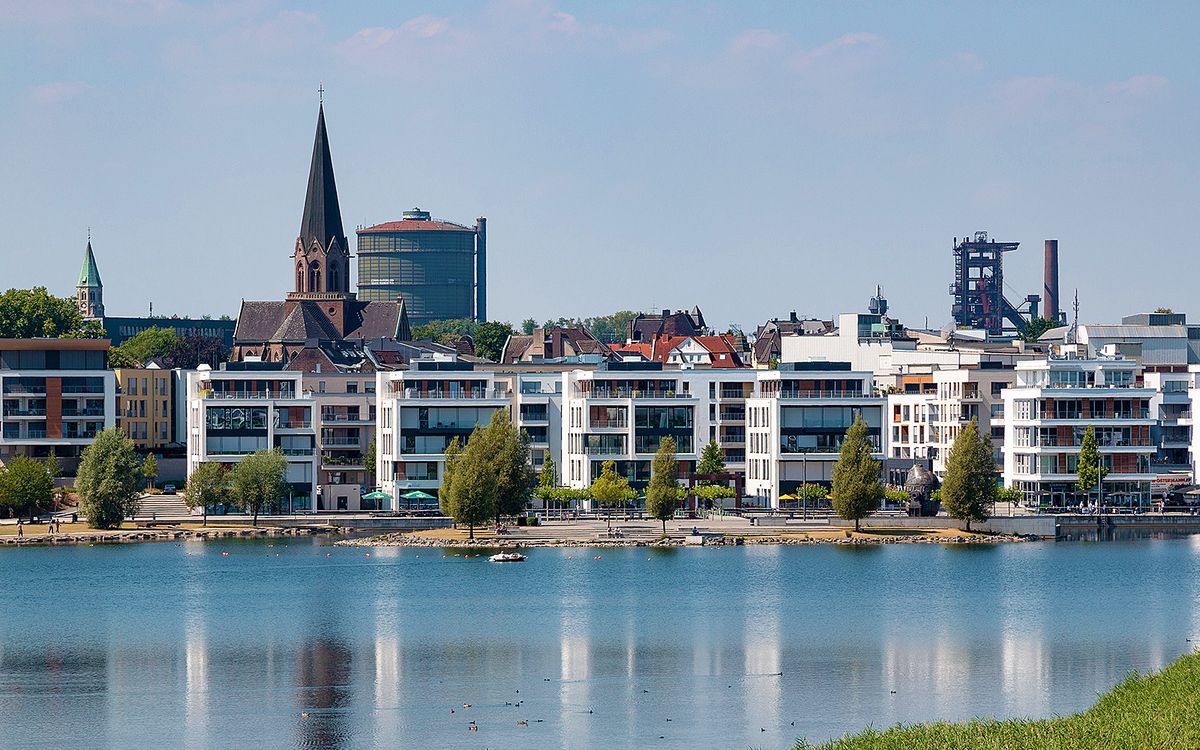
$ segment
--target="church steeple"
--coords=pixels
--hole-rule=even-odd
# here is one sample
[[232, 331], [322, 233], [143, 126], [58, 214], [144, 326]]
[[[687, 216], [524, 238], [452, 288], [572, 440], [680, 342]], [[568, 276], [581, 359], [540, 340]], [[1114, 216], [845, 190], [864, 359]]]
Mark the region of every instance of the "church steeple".
[[349, 245], [344, 234], [324, 113], [322, 103], [319, 107], [318, 119], [301, 226], [294, 253], [295, 293], [314, 294], [349, 294], [350, 284]]
[[102, 294], [102, 283], [90, 241], [90, 230], [89, 237], [82, 266], [77, 285], [76, 292], [77, 303], [80, 314], [86, 319], [104, 319], [104, 310]]

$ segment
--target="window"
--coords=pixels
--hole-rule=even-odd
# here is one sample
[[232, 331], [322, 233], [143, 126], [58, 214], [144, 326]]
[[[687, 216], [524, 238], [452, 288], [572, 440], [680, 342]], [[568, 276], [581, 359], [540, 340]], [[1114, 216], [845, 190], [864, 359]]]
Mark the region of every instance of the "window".
[[349, 393], [354, 394], [358, 393], [358, 388], [359, 384], [355, 381], [348, 381], [346, 387], [346, 392]]

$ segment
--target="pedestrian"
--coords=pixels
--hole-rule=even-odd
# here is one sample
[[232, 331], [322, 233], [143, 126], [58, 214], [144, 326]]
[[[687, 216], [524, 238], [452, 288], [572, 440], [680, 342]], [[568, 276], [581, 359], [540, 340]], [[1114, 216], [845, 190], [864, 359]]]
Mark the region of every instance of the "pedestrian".
[[23, 534], [24, 534], [22, 521], [18, 516], [17, 527], [17, 537], [19, 541], [23, 538]]

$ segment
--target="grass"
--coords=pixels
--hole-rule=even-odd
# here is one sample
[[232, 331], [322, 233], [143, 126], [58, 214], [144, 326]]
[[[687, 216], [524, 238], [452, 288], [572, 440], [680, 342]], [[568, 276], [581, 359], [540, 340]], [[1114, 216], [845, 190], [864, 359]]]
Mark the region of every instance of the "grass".
[[818, 746], [800, 741], [796, 750], [916, 750], [950, 748], [970, 750], [994, 750], [1102, 748], [1135, 748], [1151, 750], [1169, 750], [1200, 747], [1200, 652], [1180, 658], [1158, 674], [1143, 676], [1133, 674], [1102, 696], [1092, 708], [1079, 714], [1048, 719], [975, 720], [964, 723], [939, 723], [895, 727], [882, 731], [871, 729]]

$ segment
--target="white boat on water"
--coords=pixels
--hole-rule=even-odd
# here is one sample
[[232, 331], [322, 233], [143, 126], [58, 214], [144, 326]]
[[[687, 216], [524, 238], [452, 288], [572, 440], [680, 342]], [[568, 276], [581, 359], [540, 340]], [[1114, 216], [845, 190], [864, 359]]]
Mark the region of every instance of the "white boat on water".
[[528, 558], [523, 554], [512, 552], [514, 553], [498, 553], [488, 558], [492, 562], [519, 562], [524, 561]]

